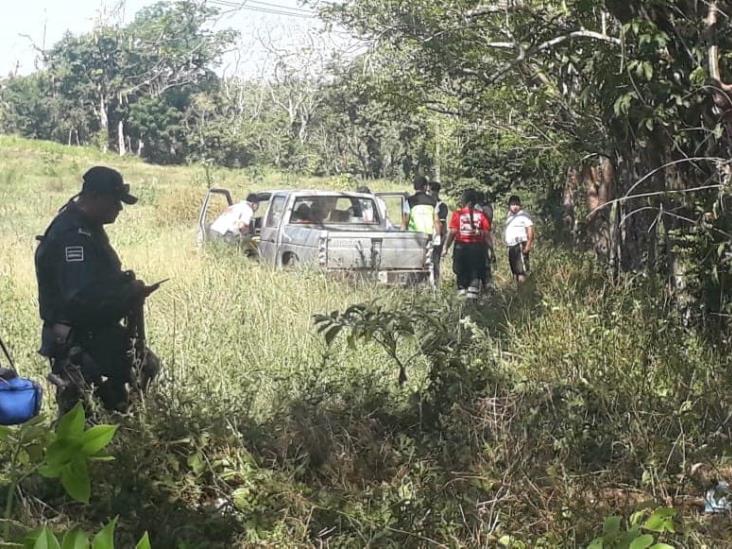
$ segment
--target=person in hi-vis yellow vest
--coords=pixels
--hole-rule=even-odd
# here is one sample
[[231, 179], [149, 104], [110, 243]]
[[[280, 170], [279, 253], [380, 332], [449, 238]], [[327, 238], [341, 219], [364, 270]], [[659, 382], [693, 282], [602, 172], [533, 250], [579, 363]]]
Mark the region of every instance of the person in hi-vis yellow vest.
[[407, 202], [409, 211], [404, 213], [404, 223], [407, 230], [425, 233], [431, 235], [441, 234], [441, 223], [438, 216], [436, 198], [427, 193], [428, 181], [424, 176], [417, 176], [414, 181], [414, 185], [415, 193], [407, 199]]

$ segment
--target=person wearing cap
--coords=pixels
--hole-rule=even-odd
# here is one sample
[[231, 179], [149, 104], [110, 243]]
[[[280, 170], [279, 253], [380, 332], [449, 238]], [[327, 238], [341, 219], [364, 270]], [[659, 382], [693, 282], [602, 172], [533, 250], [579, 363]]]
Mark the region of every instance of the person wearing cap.
[[[141, 307], [144, 299], [158, 287], [148, 286], [130, 271], [123, 271], [117, 254], [109, 241], [103, 225], [115, 223], [124, 203], [130, 205], [138, 202], [118, 171], [103, 166], [95, 166], [84, 174], [81, 192], [70, 199], [60, 210], [41, 237], [35, 255], [35, 263], [39, 297], [39, 312], [43, 322], [40, 353], [51, 360], [52, 372], [51, 378], [58, 386], [57, 398], [61, 414], [82, 397], [83, 387], [92, 386], [106, 408], [112, 410], [126, 410], [128, 398], [127, 384], [132, 382], [131, 336], [120, 322]], [[144, 384], [159, 370], [159, 362], [152, 352], [147, 352], [145, 362], [139, 366]]]
[[532, 249], [535, 236], [534, 224], [530, 217], [522, 208], [519, 196], [513, 195], [508, 200], [509, 212], [505, 222], [504, 237], [508, 250], [509, 265], [516, 282], [520, 284], [524, 282], [529, 273], [529, 254]]
[[407, 199], [403, 216], [403, 222], [408, 231], [420, 232], [431, 235], [437, 234], [442, 232], [441, 224], [436, 210], [437, 200], [427, 192], [429, 188], [428, 181], [426, 177], [420, 175], [415, 178], [413, 185], [415, 193]]

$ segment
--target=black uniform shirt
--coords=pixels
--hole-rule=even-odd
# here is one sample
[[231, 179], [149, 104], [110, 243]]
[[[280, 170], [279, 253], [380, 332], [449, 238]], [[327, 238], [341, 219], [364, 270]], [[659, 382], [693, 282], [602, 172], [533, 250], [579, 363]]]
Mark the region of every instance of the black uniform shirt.
[[430, 195], [423, 191], [416, 191], [415, 194], [408, 197], [407, 201], [409, 205], [410, 209], [414, 208], [418, 206], [423, 205], [435, 207], [437, 206], [437, 201], [434, 196]]
[[58, 214], [49, 226], [36, 251], [35, 262], [39, 291], [39, 301], [40, 315], [46, 325], [61, 322], [92, 329], [96, 326], [117, 323], [132, 307], [139, 296], [132, 282], [132, 278], [122, 271], [120, 260], [110, 244], [103, 227], [92, 224], [76, 204], [72, 202]]

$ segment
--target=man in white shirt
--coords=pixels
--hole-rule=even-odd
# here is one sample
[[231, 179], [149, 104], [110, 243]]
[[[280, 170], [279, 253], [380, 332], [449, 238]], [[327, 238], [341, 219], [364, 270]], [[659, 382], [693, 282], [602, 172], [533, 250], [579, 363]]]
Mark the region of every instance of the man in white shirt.
[[509, 212], [506, 219], [504, 236], [508, 251], [509, 265], [516, 281], [520, 284], [524, 282], [529, 272], [529, 254], [533, 246], [535, 235], [534, 224], [530, 217], [522, 208], [520, 198], [514, 194], [509, 200]]
[[212, 223], [210, 230], [213, 234], [226, 240], [236, 241], [250, 234], [252, 229], [251, 224], [254, 217], [254, 213], [258, 207], [258, 202], [256, 194], [250, 193], [245, 200], [230, 206]]

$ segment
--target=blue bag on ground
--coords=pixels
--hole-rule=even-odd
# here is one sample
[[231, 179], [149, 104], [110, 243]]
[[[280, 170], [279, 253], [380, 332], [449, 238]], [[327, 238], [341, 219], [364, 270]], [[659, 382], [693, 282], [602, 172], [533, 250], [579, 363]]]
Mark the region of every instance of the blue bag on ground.
[[0, 425], [17, 425], [25, 422], [36, 416], [40, 410], [42, 399], [42, 389], [38, 384], [29, 379], [18, 377], [7, 379], [0, 377]]

